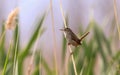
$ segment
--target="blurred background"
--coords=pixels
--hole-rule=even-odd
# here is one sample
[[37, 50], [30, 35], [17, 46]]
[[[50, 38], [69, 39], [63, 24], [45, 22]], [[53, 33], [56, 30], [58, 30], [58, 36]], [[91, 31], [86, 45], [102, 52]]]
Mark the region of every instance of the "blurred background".
[[[78, 48], [72, 47], [73, 51], [77, 49], [77, 52], [74, 54], [76, 63], [79, 67], [77, 67], [78, 74], [82, 72], [80, 71], [83, 69], [83, 74], [82, 75], [107, 75], [107, 73], [108, 72], [110, 72], [109, 74], [108, 75], [118, 75], [120, 74], [120, 70], [116, 69], [116, 67], [111, 67], [110, 66], [120, 66], [120, 61], [119, 57], [120, 53], [120, 46], [117, 28], [115, 19], [114, 14], [114, 5], [113, 0], [66, 0], [62, 0], [63, 11], [67, 17], [68, 24], [69, 26], [73, 31], [79, 37], [87, 31], [91, 33], [90, 34], [83, 42], [83, 46], [79, 46]], [[53, 53], [54, 46], [54, 42], [52, 28], [51, 10], [48, 11], [49, 7], [50, 1], [51, 0], [1, 0], [0, 3], [0, 31], [2, 34], [2, 30], [3, 22], [5, 22], [9, 14], [15, 7], [19, 7], [19, 15], [18, 19], [19, 19], [20, 39], [20, 45], [19, 43], [20, 50], [24, 50], [29, 42], [34, 31], [39, 18], [40, 17], [46, 12], [47, 12], [48, 10], [47, 16], [46, 16], [42, 25], [42, 29], [46, 29], [40, 37], [39, 40], [37, 47], [38, 51], [42, 52], [42, 55], [48, 64], [51, 70], [54, 66], [53, 61], [53, 57], [54, 51]], [[59, 0], [53, 0], [53, 6], [55, 35], [56, 35], [56, 43], [57, 47], [56, 51], [56, 55], [59, 74], [57, 75], [67, 75], [65, 74], [67, 73], [62, 70], [63, 63], [61, 62], [65, 62], [64, 64], [66, 63], [63, 59], [69, 62], [69, 52], [67, 49], [66, 40], [62, 37], [64, 37], [62, 32], [58, 29], [64, 28], [62, 16], [60, 9], [60, 7]], [[9, 45], [10, 44], [8, 42], [12, 39], [14, 34], [10, 29], [6, 34], [5, 47], [5, 49], [8, 49]], [[28, 57], [25, 58], [24, 63], [25, 65], [23, 70], [23, 74], [26, 75], [26, 70], [29, 64], [27, 64], [29, 61], [31, 56], [28, 53]], [[118, 16], [118, 20], [120, 23], [120, 14], [119, 16], [120, 10], [120, 0], [116, 0], [117, 10]], [[75, 75], [74, 72], [73, 67], [68, 65], [68, 75]], [[50, 73], [52, 74], [46, 72], [46, 69], [42, 68], [43, 69], [39, 70], [41, 75], [46, 75], [50, 74], [51, 75], [55, 75], [54, 73]], [[111, 64], [106, 66], [103, 70], [103, 67], [107, 64]], [[90, 66], [89, 64], [92, 63], [92, 69]], [[112, 69], [113, 70], [114, 68], [115, 72], [111, 72]], [[7, 50], [5, 50], [6, 54], [7, 56]], [[111, 69], [108, 71], [109, 66]], [[33, 49], [31, 47], [31, 53]], [[1, 74], [2, 72], [2, 66], [1, 68]], [[86, 68], [89, 68], [89, 70], [86, 70]], [[105, 70], [106, 68], [106, 72], [102, 72]], [[72, 65], [71, 62], [68, 64]], [[84, 63], [85, 61], [87, 65], [84, 64]], [[113, 59], [114, 57], [114, 63], [113, 61], [112, 63]], [[3, 56], [1, 55], [0, 59]], [[90, 58], [94, 58], [95, 59], [90, 59]], [[84, 65], [84, 70], [83, 68], [83, 64]], [[55, 72], [54, 70], [51, 72]], [[85, 72], [87, 71], [87, 74]], [[3, 62], [4, 63], [5, 59]], [[37, 75], [39, 74], [34, 74]]]

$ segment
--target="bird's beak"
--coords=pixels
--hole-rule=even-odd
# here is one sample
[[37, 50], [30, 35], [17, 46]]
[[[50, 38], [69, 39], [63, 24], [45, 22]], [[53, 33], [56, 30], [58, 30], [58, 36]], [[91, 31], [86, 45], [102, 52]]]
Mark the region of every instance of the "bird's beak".
[[64, 31], [64, 29], [59, 29], [62, 31]]

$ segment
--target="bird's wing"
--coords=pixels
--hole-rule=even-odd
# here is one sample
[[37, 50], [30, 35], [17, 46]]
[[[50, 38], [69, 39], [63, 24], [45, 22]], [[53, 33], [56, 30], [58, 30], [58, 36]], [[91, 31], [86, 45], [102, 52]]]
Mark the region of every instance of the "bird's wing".
[[70, 33], [72, 33], [71, 38], [73, 40], [79, 44], [80, 42], [79, 38], [72, 32]]

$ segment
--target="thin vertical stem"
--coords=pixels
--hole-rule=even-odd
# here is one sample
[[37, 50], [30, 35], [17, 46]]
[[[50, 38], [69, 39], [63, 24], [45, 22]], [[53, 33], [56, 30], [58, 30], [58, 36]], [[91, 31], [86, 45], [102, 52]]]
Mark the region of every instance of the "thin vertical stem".
[[19, 33], [18, 31], [17, 36], [17, 38], [15, 50], [14, 62], [13, 67], [13, 75], [17, 74], [15, 73], [16, 71], [17, 57], [17, 53], [18, 49], [17, 51], [18, 45]]
[[67, 26], [64, 13], [62, 7], [62, 1], [60, 0], [59, 3], [60, 1], [59, 5], [60, 3], [60, 8], [62, 16], [63, 21], [64, 23], [64, 27], [67, 28]]
[[50, 0], [50, 6], [51, 12], [52, 24], [53, 37], [54, 43], [54, 51], [53, 49], [54, 55], [55, 67], [56, 71], [56, 75], [58, 75], [58, 71], [57, 62], [56, 54], [57, 46], [56, 39], [55, 30], [54, 26], [55, 27], [54, 23], [54, 19], [53, 6], [52, 7], [53, 3], [52, 5], [52, 0]]
[[42, 69], [41, 62], [42, 62], [41, 58], [42, 54], [41, 56], [42, 52], [41, 54], [42, 51], [40, 51], [39, 55], [40, 53], [40, 60], [39, 65], [40, 75], [42, 75]]
[[[79, 75], [77, 73], [75, 61], [72, 53], [71, 57], [72, 61], [75, 74], [75, 75]], [[69, 47], [70, 55], [72, 52], [72, 50], [70, 46], [67, 47]]]
[[[67, 26], [64, 14], [62, 7], [62, 1], [61, 0], [59, 1], [60, 3], [60, 9], [61, 11], [64, 24], [64, 27], [67, 28]], [[79, 75], [77, 73], [75, 62], [74, 57], [72, 54], [71, 57], [74, 69], [75, 75]], [[71, 47], [69, 45], [69, 50], [71, 54], [72, 52]], [[66, 38], [66, 34], [64, 32], [64, 34]]]
[[118, 18], [117, 7], [116, 0], [113, 0], [114, 5], [113, 3], [114, 7], [114, 12], [116, 23], [119, 36], [119, 41], [120, 39], [120, 30], [118, 22]]

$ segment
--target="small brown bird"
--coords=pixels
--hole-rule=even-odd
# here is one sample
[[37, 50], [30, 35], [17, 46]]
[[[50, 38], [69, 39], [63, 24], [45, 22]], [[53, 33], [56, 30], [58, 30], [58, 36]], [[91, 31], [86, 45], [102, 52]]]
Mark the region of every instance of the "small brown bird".
[[72, 45], [76, 47], [77, 47], [77, 46], [82, 44], [81, 41], [90, 33], [88, 32], [83, 35], [82, 35], [80, 39], [76, 36], [70, 28], [63, 28], [65, 29], [60, 29], [60, 30], [65, 32], [67, 41], [68, 41], [68, 45]]

